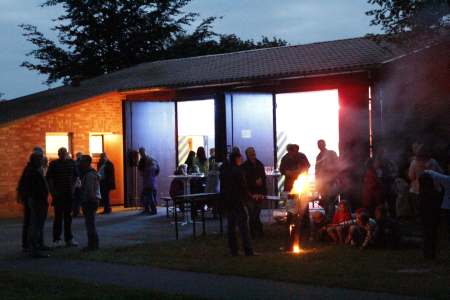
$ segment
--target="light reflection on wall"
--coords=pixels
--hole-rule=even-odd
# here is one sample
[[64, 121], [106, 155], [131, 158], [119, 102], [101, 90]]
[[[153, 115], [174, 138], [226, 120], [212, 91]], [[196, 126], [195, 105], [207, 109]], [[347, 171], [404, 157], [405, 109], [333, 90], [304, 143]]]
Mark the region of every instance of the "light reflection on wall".
[[[326, 90], [322, 91], [296, 93], [276, 94], [277, 112], [277, 125], [278, 147], [285, 147], [285, 144], [290, 143], [299, 144], [301, 152], [305, 153], [311, 163], [310, 174], [314, 173], [315, 158], [319, 152], [317, 145], [317, 140], [322, 139], [326, 140], [327, 148], [336, 151], [339, 155], [339, 103], [338, 90]], [[279, 149], [279, 154], [285, 154], [285, 149]], [[281, 136], [286, 142], [280, 145]], [[281, 160], [282, 155], [279, 155], [277, 160]]]

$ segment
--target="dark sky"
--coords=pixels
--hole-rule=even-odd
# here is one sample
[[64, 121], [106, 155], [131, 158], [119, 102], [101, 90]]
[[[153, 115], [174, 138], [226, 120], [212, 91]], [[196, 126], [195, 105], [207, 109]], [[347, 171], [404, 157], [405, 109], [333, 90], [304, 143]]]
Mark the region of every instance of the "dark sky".
[[[286, 40], [291, 44], [298, 44], [362, 36], [368, 33], [378, 32], [377, 28], [369, 26], [370, 18], [364, 14], [370, 7], [364, 0], [237, 0], [193, 0], [186, 10], [200, 13], [202, 17], [213, 16], [220, 16], [224, 18], [217, 21], [214, 30], [220, 33], [234, 33], [244, 39], [258, 39], [263, 35], [271, 37], [275, 36]], [[25, 54], [31, 50], [31, 44], [25, 41], [17, 24], [26, 23], [35, 25], [45, 34], [50, 37], [55, 37], [54, 33], [49, 30], [52, 25], [51, 19], [61, 14], [60, 8], [40, 8], [39, 4], [44, 0], [0, 0], [0, 93], [5, 93], [4, 97], [10, 99], [46, 89], [46, 85], [42, 84], [46, 77], [37, 74], [19, 66], [26, 58]]]

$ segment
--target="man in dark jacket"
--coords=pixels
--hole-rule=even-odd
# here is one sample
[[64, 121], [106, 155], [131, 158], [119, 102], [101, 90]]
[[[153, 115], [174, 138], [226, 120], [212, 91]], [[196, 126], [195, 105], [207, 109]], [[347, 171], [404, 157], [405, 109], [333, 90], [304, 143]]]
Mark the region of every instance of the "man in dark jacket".
[[[24, 213], [23, 217], [22, 236], [22, 251], [27, 253], [30, 249], [29, 237], [30, 227], [30, 209], [26, 202], [26, 198], [25, 193], [26, 193], [25, 186], [25, 175], [31, 166], [30, 162], [28, 162], [23, 171], [18, 184], [17, 191], [18, 202], [23, 205]], [[33, 148], [33, 153], [41, 154], [43, 158], [42, 161], [42, 173], [45, 174], [44, 168], [46, 170], [48, 161], [43, 152], [42, 148], [38, 146]], [[48, 247], [43, 245], [45, 244], [41, 240], [41, 248], [47, 249]]]
[[248, 147], [245, 151], [247, 159], [242, 166], [243, 168], [248, 189], [251, 195], [251, 199], [247, 202], [247, 206], [249, 215], [251, 235], [253, 239], [257, 236], [263, 236], [263, 226], [260, 217], [262, 202], [267, 194], [266, 177], [264, 166], [256, 157], [256, 150], [252, 147]]
[[308, 171], [310, 164], [305, 154], [299, 152], [299, 146], [295, 144], [287, 144], [287, 153], [283, 157], [280, 164], [280, 172], [285, 176], [284, 189], [285, 192], [289, 192], [292, 188], [294, 182], [300, 174]]
[[111, 213], [110, 200], [110, 196], [109, 198], [110, 191], [115, 189], [115, 172], [113, 163], [109, 159], [106, 153], [102, 153], [99, 160], [97, 168], [98, 174], [100, 178], [100, 185], [101, 197], [103, 204], [104, 209], [102, 214], [107, 214]]
[[227, 227], [228, 231], [228, 242], [232, 257], [238, 255], [238, 248], [236, 232], [236, 227], [240, 228], [239, 229], [244, 248], [245, 255], [250, 256], [254, 255], [250, 236], [248, 211], [245, 204], [251, 196], [246, 185], [243, 171], [241, 167], [242, 161], [242, 155], [238, 152], [232, 152], [230, 156], [230, 160], [229, 164], [226, 164], [222, 170], [222, 181], [221, 185], [224, 204], [227, 214], [228, 223]]
[[48, 248], [43, 245], [43, 229], [47, 215], [48, 205], [48, 187], [43, 172], [42, 161], [43, 163], [43, 155], [40, 153], [32, 152], [29, 162], [24, 172], [21, 182], [21, 196], [29, 211], [30, 224], [28, 236], [31, 248], [31, 257], [38, 258], [48, 257], [48, 255], [41, 253], [41, 250], [48, 250]]
[[75, 181], [77, 176], [74, 161], [70, 159], [66, 148], [63, 147], [58, 150], [58, 159], [51, 162], [46, 175], [52, 197], [52, 204], [54, 208], [53, 239], [55, 247], [61, 247], [62, 245], [61, 237], [63, 222], [64, 220], [64, 236], [66, 246], [76, 246], [78, 245], [73, 238], [71, 226], [72, 222], [73, 194]]

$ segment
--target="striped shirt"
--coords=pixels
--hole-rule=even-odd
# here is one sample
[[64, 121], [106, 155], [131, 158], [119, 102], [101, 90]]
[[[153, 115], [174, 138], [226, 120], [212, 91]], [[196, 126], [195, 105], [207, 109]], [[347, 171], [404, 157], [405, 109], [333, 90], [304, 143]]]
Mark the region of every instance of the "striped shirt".
[[74, 160], [68, 159], [63, 160], [58, 158], [50, 163], [47, 172], [46, 177], [49, 183], [52, 194], [58, 197], [65, 196], [70, 197], [72, 194], [75, 181], [77, 176], [76, 171]]

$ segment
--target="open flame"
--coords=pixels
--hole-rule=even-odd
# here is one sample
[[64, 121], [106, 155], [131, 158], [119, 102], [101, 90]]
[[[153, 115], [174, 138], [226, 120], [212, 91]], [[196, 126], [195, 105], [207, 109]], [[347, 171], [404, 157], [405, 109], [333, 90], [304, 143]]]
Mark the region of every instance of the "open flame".
[[303, 173], [298, 176], [293, 185], [293, 187], [290, 193], [299, 195], [299, 196], [307, 194], [310, 190], [310, 186], [311, 184], [310, 179], [307, 173]]
[[300, 245], [298, 243], [294, 243], [292, 250], [292, 253], [299, 254], [301, 251]]

